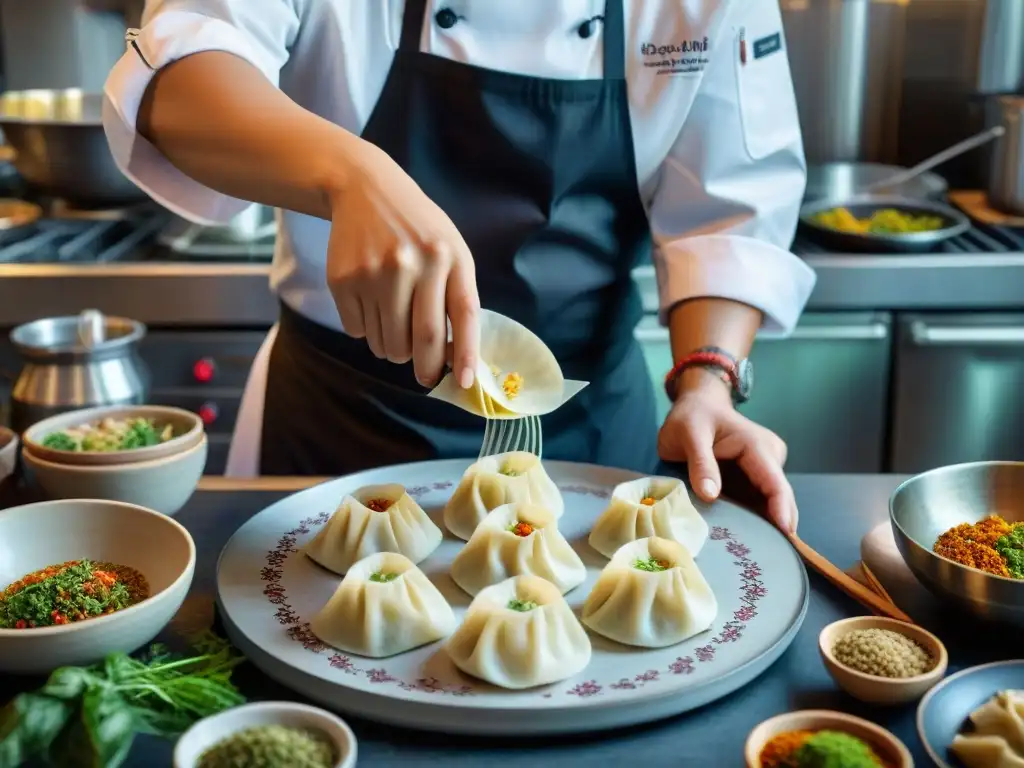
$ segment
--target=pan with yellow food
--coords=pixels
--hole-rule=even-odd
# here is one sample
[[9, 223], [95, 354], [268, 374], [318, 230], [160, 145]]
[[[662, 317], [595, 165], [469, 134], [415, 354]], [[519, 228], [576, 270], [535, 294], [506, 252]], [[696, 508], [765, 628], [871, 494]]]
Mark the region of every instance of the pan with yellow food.
[[966, 216], [954, 208], [939, 202], [896, 197], [864, 195], [843, 200], [822, 200], [807, 204], [802, 208], [800, 220], [803, 231], [821, 245], [841, 253], [850, 252], [882, 254], [932, 251], [945, 241], [963, 233], [971, 227]]

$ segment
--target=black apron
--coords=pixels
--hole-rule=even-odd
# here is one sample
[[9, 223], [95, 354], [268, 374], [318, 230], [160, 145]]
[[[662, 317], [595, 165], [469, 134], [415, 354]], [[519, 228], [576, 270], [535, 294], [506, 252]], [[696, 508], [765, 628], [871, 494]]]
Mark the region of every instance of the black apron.
[[[650, 472], [657, 463], [654, 395], [644, 357], [632, 334], [643, 309], [630, 273], [650, 246], [649, 225], [638, 189], [625, 76], [623, 0], [606, 1], [603, 79], [578, 81], [538, 78], [484, 69], [419, 52], [428, 0], [406, 0], [400, 44], [384, 87], [362, 137], [388, 153], [454, 222], [475, 258], [481, 306], [514, 318], [537, 334], [552, 349], [567, 378], [591, 381], [591, 385], [543, 421], [544, 458], [580, 461]], [[414, 377], [412, 364], [398, 365], [374, 357], [366, 343], [317, 324], [282, 304], [279, 334], [270, 356], [261, 447], [262, 475], [340, 475], [375, 467], [419, 460], [475, 457], [481, 448], [484, 420], [427, 396]]]

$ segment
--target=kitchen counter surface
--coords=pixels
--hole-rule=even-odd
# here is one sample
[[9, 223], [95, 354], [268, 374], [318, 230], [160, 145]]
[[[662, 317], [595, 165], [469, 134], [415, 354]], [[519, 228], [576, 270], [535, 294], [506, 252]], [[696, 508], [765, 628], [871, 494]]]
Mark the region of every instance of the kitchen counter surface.
[[[818, 631], [829, 622], [864, 611], [821, 579], [811, 573], [812, 594], [806, 620], [792, 646], [772, 668], [741, 691], [698, 711], [650, 725], [586, 737], [532, 740], [529, 746], [502, 739], [465, 738], [408, 731], [348, 718], [359, 739], [359, 764], [379, 768], [442, 765], [453, 767], [486, 765], [498, 768], [527, 768], [534, 765], [588, 768], [595, 766], [644, 765], [652, 768], [692, 765], [738, 768], [743, 765], [742, 748], [747, 733], [757, 722], [780, 712], [805, 708], [839, 709], [872, 719], [895, 732], [910, 748], [919, 767], [929, 764], [914, 731], [914, 707], [875, 710], [854, 701], [837, 690], [821, 664], [817, 648]], [[216, 559], [229, 537], [249, 517], [285, 495], [309, 484], [310, 480], [266, 478], [249, 483], [209, 477], [177, 519], [195, 536], [198, 557], [195, 580], [187, 602], [171, 627], [191, 629], [214, 621], [213, 601]], [[859, 558], [859, 538], [887, 514], [887, 500], [901, 476], [793, 475], [792, 479], [801, 511], [800, 531], [805, 541], [843, 569]], [[928, 625], [941, 635], [950, 653], [950, 672], [979, 663], [1015, 657], [1010, 636], [1001, 645], [978, 627], [949, 619]], [[244, 693], [251, 699], [302, 699], [246, 665], [235, 676]], [[152, 737], [140, 737], [133, 748], [126, 768], [170, 765], [172, 745]], [[0, 691], [7, 694], [37, 686], [41, 681], [0, 677]], [[737, 499], [747, 498], [740, 488], [733, 488]]]
[[[62, 315], [85, 307], [95, 307], [109, 314], [131, 317], [151, 325], [225, 327], [269, 327], [277, 318], [277, 304], [268, 287], [268, 264], [128, 263], [65, 265], [0, 264], [0, 327], [9, 327], [41, 317]], [[950, 254], [895, 256], [827, 255], [808, 256], [805, 260], [816, 272], [819, 280], [807, 306], [810, 311], [883, 310], [1024, 310], [1024, 252], [997, 254]], [[657, 294], [653, 266], [637, 268], [635, 275], [649, 313], [657, 310]]]

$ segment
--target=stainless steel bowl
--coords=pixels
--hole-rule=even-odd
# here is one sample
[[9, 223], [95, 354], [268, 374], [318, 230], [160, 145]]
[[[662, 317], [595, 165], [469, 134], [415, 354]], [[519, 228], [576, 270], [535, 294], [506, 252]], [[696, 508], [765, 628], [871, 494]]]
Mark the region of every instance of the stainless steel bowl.
[[995, 513], [1010, 522], [1024, 522], [1024, 462], [979, 462], [945, 467], [915, 476], [899, 486], [890, 497], [890, 519], [897, 546], [913, 574], [936, 596], [953, 603], [982, 618], [1008, 622], [1024, 628], [1024, 581], [997, 576], [958, 564], [933, 553], [932, 547], [940, 534], [961, 523], [973, 523]]
[[[805, 201], [823, 199], [840, 199], [854, 197], [873, 184], [891, 178], [907, 170], [899, 166], [870, 163], [848, 162], [836, 162], [808, 167]], [[948, 190], [948, 185], [942, 177], [935, 173], [925, 172], [919, 176], [885, 190], [885, 194], [909, 198], [943, 200]]]
[[[967, 231], [971, 225], [966, 215], [951, 206], [935, 201], [889, 196], [863, 195], [845, 199], [841, 198], [825, 199], [807, 203], [801, 208], [800, 223], [805, 233], [823, 245], [842, 253], [848, 252], [882, 254], [927, 252], [933, 250], [940, 244]], [[901, 234], [886, 234], [850, 233], [828, 228], [817, 223], [814, 218], [816, 214], [839, 207], [845, 207], [858, 218], [865, 218], [882, 209], [893, 208], [910, 214], [939, 216], [943, 221], [943, 227], [939, 230]]]

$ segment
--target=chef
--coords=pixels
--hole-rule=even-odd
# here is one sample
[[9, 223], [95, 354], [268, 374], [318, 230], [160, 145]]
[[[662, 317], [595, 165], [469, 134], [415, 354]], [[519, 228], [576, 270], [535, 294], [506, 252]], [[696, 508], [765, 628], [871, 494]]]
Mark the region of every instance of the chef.
[[[481, 444], [482, 420], [425, 396], [449, 365], [462, 387], [473, 384], [481, 307], [508, 315], [534, 330], [555, 353], [567, 378], [590, 381], [589, 387], [544, 420], [545, 456], [650, 471], [659, 459], [688, 462], [693, 488], [708, 501], [720, 494], [719, 460], [735, 459], [769, 499], [769, 512], [784, 528], [796, 525], [796, 505], [783, 473], [786, 445], [733, 407], [749, 395], [751, 376], [746, 357], [758, 330], [782, 335], [793, 328], [814, 284], [814, 272], [788, 251], [805, 183], [805, 164], [778, 0], [149, 0], [143, 29], [128, 32], [129, 47], [107, 80], [103, 123], [121, 170], [167, 208], [200, 224], [225, 223], [253, 201], [278, 208], [280, 229], [270, 282], [281, 301], [280, 318], [251, 372], [230, 459], [234, 474], [334, 475], [409, 461], [476, 456]], [[675, 365], [662, 373], [674, 405], [659, 433], [649, 373], [633, 332], [643, 310], [630, 274], [648, 253], [653, 259]]]

